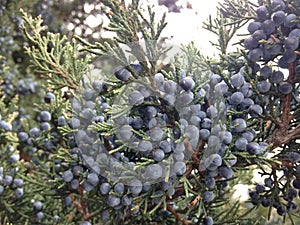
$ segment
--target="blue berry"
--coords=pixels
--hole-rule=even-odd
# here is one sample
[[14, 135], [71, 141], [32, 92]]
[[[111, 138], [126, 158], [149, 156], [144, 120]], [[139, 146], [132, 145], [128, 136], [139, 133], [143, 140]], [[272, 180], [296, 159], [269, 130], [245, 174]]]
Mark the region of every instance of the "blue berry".
[[155, 127], [151, 129], [150, 132], [150, 136], [151, 140], [156, 142], [157, 141], [161, 141], [163, 137], [164, 133], [162, 129], [159, 127]]
[[239, 73], [236, 74], [232, 76], [231, 75], [230, 82], [231, 83], [233, 87], [239, 88], [243, 85], [245, 81], [244, 76]]
[[131, 204], [133, 200], [133, 198], [132, 197], [128, 195], [124, 195], [121, 200], [121, 202], [123, 206], [127, 206], [131, 205]]
[[131, 63], [130, 66], [134, 71], [134, 72], [138, 74], [142, 72], [143, 70], [143, 68], [141, 64], [139, 63]]
[[117, 133], [117, 138], [120, 140], [126, 141], [130, 139], [133, 134], [131, 130], [132, 130], [132, 127], [129, 125], [124, 125], [121, 127], [120, 128]]
[[38, 137], [40, 134], [40, 129], [36, 127], [32, 127], [34, 128], [30, 129], [29, 133], [30, 137]]
[[105, 221], [109, 219], [110, 215], [110, 212], [107, 210], [105, 210], [101, 212], [101, 220]]
[[84, 88], [83, 95], [84, 99], [88, 101], [89, 100], [94, 100], [95, 94], [96, 94], [94, 90], [89, 88], [85, 89]]
[[80, 120], [74, 117], [73, 117], [71, 118], [70, 119], [68, 123], [69, 125], [72, 129], [76, 129], [80, 127]]
[[53, 218], [54, 222], [57, 223], [58, 223], [59, 219], [59, 216], [57, 215], [56, 214]]
[[263, 112], [263, 108], [259, 105], [258, 104], [254, 104], [250, 106], [248, 110], [249, 110], [249, 113], [251, 117], [257, 117], [261, 116]]
[[292, 37], [298, 39], [300, 36], [300, 29], [296, 28], [297, 29], [293, 29], [289, 34], [288, 37]]
[[47, 122], [51, 121], [51, 116], [50, 112], [46, 111], [41, 111], [39, 117], [40, 115], [40, 120], [43, 122]]
[[280, 205], [277, 209], [277, 213], [281, 216], [287, 215], [286, 214], [286, 207], [282, 205]]
[[268, 8], [267, 10], [266, 6], [262, 5], [264, 6], [259, 6], [256, 10], [257, 15], [260, 20], [266, 20], [268, 17]]
[[151, 142], [149, 141], [145, 141], [143, 140], [139, 142], [138, 147], [138, 151], [143, 152], [141, 153], [146, 153], [152, 150], [153, 147]]
[[92, 83], [92, 87], [93, 87], [95, 91], [99, 93], [102, 89], [102, 85], [101, 81], [97, 80]]
[[209, 155], [206, 159], [205, 157], [204, 164], [205, 168], [215, 168], [219, 167], [222, 163], [222, 157], [218, 154], [213, 154]]
[[213, 177], [207, 176], [206, 176], [204, 180], [204, 183], [207, 188], [211, 189], [215, 187], [215, 179]]
[[71, 197], [68, 196], [64, 198], [64, 205], [66, 206], [70, 206], [72, 204], [72, 200]]
[[174, 165], [174, 171], [177, 175], [181, 176], [182, 175], [186, 172], [186, 165], [185, 163], [181, 161], [177, 161]]
[[74, 190], [76, 190], [78, 188], [80, 183], [79, 184], [79, 180], [75, 179], [73, 179], [70, 184], [71, 188]]
[[13, 181], [13, 180], [12, 176], [8, 175], [5, 175], [4, 179], [3, 180], [3, 184], [6, 186], [10, 185]]
[[199, 132], [200, 138], [204, 140], [207, 140], [208, 139], [210, 135], [210, 131], [207, 129], [201, 129]]
[[292, 13], [290, 14], [289, 14], [285, 17], [284, 24], [285, 26], [289, 27], [293, 27], [295, 24], [296, 26], [299, 21], [296, 15]]
[[102, 195], [104, 195], [108, 194], [111, 188], [110, 184], [108, 183], [102, 183], [100, 186], [99, 190]]
[[190, 77], [185, 77], [181, 79], [179, 83], [179, 84], [185, 91], [189, 91], [191, 90], [195, 87], [195, 83], [193, 79]]
[[270, 89], [271, 85], [268, 81], [259, 81], [257, 84], [257, 88], [259, 92], [263, 93], [267, 93]]
[[292, 183], [294, 188], [299, 189], [300, 189], [300, 180], [296, 179], [295, 180], [294, 179]]
[[214, 223], [213, 219], [211, 218], [213, 217], [207, 216], [203, 219], [203, 225], [213, 225]]
[[290, 83], [286, 82], [284, 82], [280, 84], [278, 88], [278, 89], [282, 94], [286, 95], [291, 93], [293, 89], [293, 87]]
[[142, 104], [144, 101], [144, 96], [140, 93], [142, 92], [136, 91], [131, 92], [128, 96], [128, 101], [131, 106], [134, 106]]
[[262, 24], [262, 29], [264, 32], [264, 33], [268, 35], [273, 33], [274, 32], [276, 28], [276, 25], [272, 20], [268, 19], [270, 20], [265, 20]]
[[96, 186], [99, 182], [99, 178], [97, 174], [95, 173], [91, 173], [89, 174], [88, 174], [87, 178], [87, 182], [93, 185], [94, 186]]
[[20, 159], [20, 155], [17, 153], [12, 154], [9, 158], [9, 162], [14, 163], [19, 161]]
[[150, 119], [156, 116], [157, 112], [157, 109], [156, 108], [152, 106], [148, 106], [147, 108], [146, 106], [145, 114], [146, 118]]
[[19, 132], [18, 135], [19, 140], [22, 142], [26, 142], [29, 136], [28, 135], [26, 132]]
[[258, 192], [256, 191], [252, 191], [250, 192], [249, 193], [249, 194], [252, 200], [258, 200], [259, 198], [260, 197]]
[[262, 206], [265, 207], [269, 207], [271, 203], [270, 199], [264, 198], [262, 201]]
[[253, 62], [256, 62], [260, 60], [263, 56], [263, 52], [261, 48], [257, 48], [250, 50], [248, 55], [250, 60]]
[[40, 220], [44, 219], [44, 213], [42, 212], [38, 212], [36, 215], [36, 219], [40, 221]]
[[55, 95], [53, 93], [49, 92], [47, 92], [44, 97], [44, 101], [49, 104], [52, 103], [50, 102], [55, 100]]
[[43, 131], [49, 131], [51, 127], [51, 125], [47, 122], [42, 122], [40, 125], [40, 130]]
[[58, 122], [58, 126], [66, 126], [67, 122], [66, 124], [66, 120], [64, 116], [59, 116], [58, 119], [57, 124]]
[[244, 97], [243, 93], [239, 92], [234, 92], [230, 97], [229, 102], [230, 100], [230, 104], [237, 105], [243, 102], [244, 98]]
[[122, 183], [117, 183], [114, 187], [114, 192], [118, 195], [120, 195], [124, 193], [125, 189], [124, 184]]
[[156, 86], [159, 88], [163, 86], [164, 82], [164, 77], [162, 73], [158, 73], [154, 75], [154, 79], [156, 82]]
[[288, 152], [286, 153], [287, 157], [287, 161], [288, 160], [292, 162], [295, 163], [300, 161], [300, 154], [297, 152]]
[[115, 75], [119, 80], [123, 81], [127, 81], [131, 75], [131, 73], [124, 67], [121, 67], [117, 68], [117, 69], [115, 73]]
[[232, 169], [226, 166], [223, 166], [219, 168], [220, 175], [225, 178], [228, 179], [232, 178], [234, 173]]
[[19, 178], [15, 178], [13, 182], [13, 187], [22, 187], [23, 185], [23, 180]]
[[259, 144], [255, 142], [251, 142], [247, 144], [246, 149], [247, 150], [249, 154], [253, 155], [257, 155], [261, 153], [261, 148]]
[[256, 21], [253, 21], [249, 23], [248, 28], [247, 28], [250, 33], [254, 33], [255, 31], [260, 29], [261, 27], [261, 23]]
[[151, 164], [147, 166], [146, 170], [146, 174], [147, 178], [152, 179], [150, 180], [155, 180], [161, 177], [163, 173], [162, 167], [158, 164]]
[[17, 198], [21, 198], [23, 196], [24, 192], [22, 188], [17, 188], [14, 192], [15, 197]]
[[211, 127], [212, 121], [208, 118], [204, 118], [201, 123], [201, 128], [208, 129], [212, 128]]
[[244, 119], [238, 118], [234, 120], [231, 123], [231, 124], [233, 127], [233, 131], [238, 133], [243, 132], [246, 128], [247, 125]]
[[174, 93], [175, 92], [177, 88], [177, 84], [173, 81], [172, 80], [168, 80], [164, 82], [163, 87], [165, 93], [170, 94]]
[[154, 151], [153, 154], [153, 159], [158, 162], [162, 161], [164, 159], [165, 155], [164, 151], [160, 149], [158, 149]]
[[280, 71], [276, 71], [272, 73], [270, 77], [270, 81], [274, 83], [279, 83], [283, 81], [284, 79], [284, 74]]
[[5, 121], [0, 121], [0, 128], [1, 128], [6, 131], [11, 131], [12, 129], [12, 125], [9, 123]]
[[4, 191], [4, 188], [1, 184], [0, 186], [0, 197], [2, 195]]
[[278, 11], [276, 12], [272, 15], [272, 19], [273, 21], [277, 26], [283, 24], [285, 20], [285, 18], [286, 16], [284, 11]]
[[262, 185], [258, 184], [256, 187], [256, 191], [259, 193], [263, 193], [265, 189], [266, 188]]
[[271, 4], [271, 6], [274, 11], [283, 10], [284, 10], [286, 6], [283, 0], [273, 0]]
[[114, 207], [118, 206], [121, 202], [120, 198], [119, 198], [115, 196], [110, 194], [109, 196], [108, 194], [107, 201], [107, 202], [110, 207]]
[[185, 130], [185, 134], [184, 132], [185, 137], [189, 138], [190, 139], [194, 138], [194, 136], [195, 138], [198, 133], [199, 135], [199, 130], [196, 126], [192, 125], [188, 125]]
[[43, 204], [39, 201], [37, 203], [36, 201], [33, 205], [34, 210], [36, 211], [40, 211], [42, 208]]
[[266, 187], [272, 188], [274, 184], [274, 181], [270, 178], [265, 178], [264, 182]]
[[134, 179], [130, 181], [129, 184], [129, 188], [130, 192], [134, 195], [138, 195], [142, 190], [143, 186], [140, 180], [136, 179]]
[[93, 190], [94, 188], [94, 186], [93, 185], [86, 181], [84, 181], [82, 187], [83, 187], [85, 191], [89, 192]]
[[87, 221], [83, 221], [83, 222], [79, 224], [81, 225], [93, 225], [91, 223]]
[[62, 175], [62, 177], [65, 182], [69, 182], [74, 178], [73, 174], [71, 170], [69, 170], [65, 171]]
[[284, 42], [284, 46], [287, 52], [288, 51], [293, 51], [297, 49], [299, 45], [299, 41], [298, 38], [291, 37], [287, 37]]
[[205, 202], [209, 202], [213, 201], [213, 200], [215, 197], [214, 193], [211, 191], [205, 191], [202, 195], [202, 197]]
[[269, 78], [272, 73], [272, 68], [269, 66], [266, 65], [264, 66], [260, 69], [260, 75], [266, 79]]
[[217, 117], [218, 115], [218, 111], [216, 107], [212, 105], [208, 107], [206, 113], [208, 117], [212, 119]]

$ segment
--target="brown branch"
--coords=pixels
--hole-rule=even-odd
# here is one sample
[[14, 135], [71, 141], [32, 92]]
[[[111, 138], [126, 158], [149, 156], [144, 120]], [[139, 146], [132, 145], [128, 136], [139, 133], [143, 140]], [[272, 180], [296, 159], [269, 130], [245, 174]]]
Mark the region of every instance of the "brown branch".
[[[292, 93], [285, 95], [283, 99], [282, 110], [281, 120], [279, 124], [277, 124], [277, 127], [272, 136], [268, 141], [268, 143], [272, 144], [272, 149], [274, 149], [281, 146], [298, 137], [300, 137], [300, 127], [299, 125], [294, 128], [295, 129], [290, 129], [290, 123], [292, 119], [290, 108], [291, 107]], [[288, 68], [289, 72], [289, 75], [287, 80], [290, 84], [294, 85], [295, 75], [295, 62], [289, 64]]]
[[188, 204], [189, 207], [191, 207], [197, 204], [201, 198], [201, 197], [200, 193], [193, 201]]
[[94, 211], [96, 212], [89, 213], [86, 215], [85, 215], [84, 219], [87, 220], [88, 220], [97, 215], [98, 214], [100, 213], [98, 211]]
[[195, 151], [192, 150], [192, 147], [190, 143], [186, 138], [184, 141], [185, 146], [188, 150], [188, 151], [192, 153], [191, 160], [192, 158], [192, 163], [187, 166], [187, 170], [185, 174], [186, 178], [191, 173], [194, 167], [194, 165], [199, 165], [200, 159], [200, 154], [202, 151], [205, 145], [205, 141], [201, 139]]
[[185, 191], [184, 190], [184, 186], [181, 184], [177, 185], [175, 188], [175, 192], [173, 196], [172, 194], [172, 198], [173, 200], [176, 199], [181, 196], [184, 195]]
[[73, 210], [73, 211], [69, 213], [67, 217], [68, 217], [68, 221], [71, 222], [72, 222], [74, 217], [76, 213], [76, 209]]
[[183, 225], [189, 225], [190, 223], [190, 222], [184, 219], [171, 205], [167, 204], [167, 210], [173, 214], [177, 220], [181, 222]]
[[78, 189], [80, 196], [80, 202], [76, 200], [74, 194], [71, 194], [69, 195], [76, 210], [77, 211], [81, 214], [84, 219], [87, 220], [94, 216], [94, 214], [93, 213], [89, 213], [88, 210], [86, 199], [83, 195], [83, 189], [81, 185]]
[[73, 194], [71, 194], [70, 197], [72, 201], [73, 204], [78, 212], [84, 217], [85, 217], [85, 213], [83, 208], [81, 204], [76, 200]]
[[272, 149], [274, 149], [283, 145], [286, 144], [292, 140], [293, 140], [300, 137], [300, 127], [297, 126], [297, 130], [296, 128], [288, 131], [286, 132], [281, 132], [283, 131], [279, 129], [274, 132], [274, 134], [270, 140], [269, 143], [272, 144]]
[[[199, 166], [200, 159], [200, 155], [205, 145], [205, 141], [201, 139], [195, 151], [192, 150], [192, 147], [188, 139], [185, 139], [184, 142], [185, 146], [188, 150], [188, 151], [192, 153], [191, 159], [192, 159], [190, 164], [187, 165], [187, 169], [185, 173], [185, 176], [188, 177], [191, 173], [194, 168]], [[175, 189], [175, 193], [172, 197], [172, 199], [175, 199], [181, 196], [185, 193], [184, 186], [181, 184], [182, 185], [178, 185]]]
[[196, 156], [199, 158], [199, 155], [203, 149], [205, 145], [205, 141], [201, 139], [201, 141], [200, 141], [198, 146], [194, 154]]
[[50, 61], [50, 65], [55, 68], [56, 74], [62, 76], [67, 82], [69, 87], [73, 89], [77, 89], [78, 87], [72, 80], [67, 73], [66, 73], [60, 69], [59, 65], [55, 64], [57, 63], [51, 62]]
[[[290, 112], [290, 106], [292, 97], [292, 93], [288, 94], [284, 97], [282, 108], [281, 126], [285, 129], [288, 129], [291, 119]], [[294, 84], [295, 74], [295, 63], [290, 63], [288, 67], [289, 71], [289, 75], [287, 81], [288, 82], [292, 84]]]

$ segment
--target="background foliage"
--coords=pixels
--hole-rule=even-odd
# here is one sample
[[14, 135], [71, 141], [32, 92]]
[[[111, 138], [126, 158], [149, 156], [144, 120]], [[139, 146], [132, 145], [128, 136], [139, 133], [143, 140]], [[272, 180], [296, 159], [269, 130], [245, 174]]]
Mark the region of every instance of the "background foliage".
[[[141, 9], [137, 0], [129, 2], [106, 0], [98, 1], [0, 0], [0, 75], [0, 113], [0, 224], [232, 224], [295, 224], [299, 222], [298, 210], [300, 184], [299, 123], [299, 15], [300, 1], [289, 0], [259, 1], [255, 4], [245, 0], [226, 1], [219, 7], [218, 14], [209, 18], [203, 27], [217, 35], [211, 46], [220, 51], [215, 58], [209, 58], [197, 50], [193, 44], [182, 46], [181, 55], [177, 55], [168, 63], [159, 62], [169, 53], [161, 33], [167, 24], [164, 16], [158, 20], [150, 5], [147, 10]], [[148, 168], [154, 162], [164, 162], [167, 168], [162, 180], [152, 185], [133, 179], [140, 167]], [[231, 197], [236, 184], [246, 184], [250, 186], [249, 201], [241, 202]], [[240, 37], [239, 50], [232, 52], [227, 51], [237, 32], [246, 25], [248, 29], [247, 34]], [[165, 139], [158, 138], [149, 124], [162, 120], [167, 124], [164, 134]], [[223, 135], [218, 151], [210, 156], [206, 155], [213, 144], [216, 133]], [[176, 1], [158, 1], [171, 12], [180, 12]], [[131, 112], [125, 107], [114, 107], [120, 96], [129, 99]], [[155, 178], [162, 170], [160, 166], [143, 171], [150, 177]], [[138, 137], [139, 151], [127, 143], [128, 135]], [[92, 28], [84, 19], [93, 14], [100, 22]], [[254, 169], [259, 169], [264, 181], [259, 184], [252, 178]], [[149, 153], [140, 153], [152, 138], [155, 149]], [[226, 130], [217, 121], [226, 110]], [[101, 38], [104, 30], [115, 33], [114, 39]], [[110, 152], [108, 156], [98, 149], [100, 144]], [[110, 23], [107, 27], [103, 27], [104, 16], [108, 18]], [[127, 166], [123, 167], [108, 157], [113, 157]], [[181, 107], [176, 109], [170, 103], [171, 99]], [[220, 96], [225, 99], [225, 109], [219, 101]], [[193, 138], [195, 133], [200, 135], [197, 142]], [[118, 172], [108, 173], [105, 167]], [[181, 143], [185, 151], [179, 150]], [[141, 127], [135, 128], [134, 121]], [[103, 77], [108, 76], [106, 80], [97, 79]]]

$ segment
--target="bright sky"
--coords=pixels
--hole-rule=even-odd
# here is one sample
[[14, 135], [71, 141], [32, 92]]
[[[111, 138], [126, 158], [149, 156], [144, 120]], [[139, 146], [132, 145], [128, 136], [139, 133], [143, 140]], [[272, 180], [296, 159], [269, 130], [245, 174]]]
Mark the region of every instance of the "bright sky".
[[[184, 6], [180, 13], [173, 13], [171, 12], [167, 13], [167, 20], [168, 24], [162, 34], [163, 36], [172, 37], [171, 42], [177, 45], [183, 44], [187, 44], [193, 41], [198, 48], [204, 55], [208, 56], [212, 56], [216, 53], [216, 49], [211, 45], [209, 41], [217, 42], [217, 36], [208, 31], [203, 28], [203, 22], [207, 21], [210, 15], [214, 18], [216, 17], [217, 9], [218, 5], [224, 1], [222, 0], [211, 0], [207, 1], [203, 0], [178, 0], [177, 4]], [[162, 16], [163, 12], [168, 12], [167, 7], [157, 5], [157, 0], [141, 0], [145, 6], [150, 3], [154, 5], [154, 9], [159, 19]], [[187, 2], [191, 4], [192, 9], [186, 8]], [[236, 47], [235, 46], [230, 49], [235, 51]], [[257, 2], [257, 0], [248, 0], [253, 2]], [[237, 41], [239, 39], [235, 39], [233, 42]]]
[[[215, 0], [205, 1], [205, 5], [203, 0], [188, 0], [191, 4], [193, 9], [184, 9], [179, 13], [168, 13], [167, 18], [168, 24], [163, 34], [167, 36], [173, 36], [172, 41], [175, 44], [187, 44], [194, 40], [196, 46], [201, 50], [204, 51], [204, 55], [212, 55], [212, 50], [210, 43], [209, 45], [209, 40], [216, 40], [217, 38], [216, 36], [202, 28], [204, 20], [205, 22], [210, 15], [215, 16], [217, 11], [216, 8], [218, 4], [219, 0]], [[186, 0], [183, 0], [179, 2], [186, 2]]]
[[[168, 24], [164, 30], [161, 36], [167, 37], [171, 37], [171, 44], [177, 45], [184, 44], [188, 44], [193, 40], [198, 49], [202, 51], [204, 55], [212, 56], [216, 52], [209, 42], [210, 41], [216, 41], [217, 37], [210, 32], [202, 28], [203, 22], [207, 20], [210, 14], [214, 18], [216, 15], [218, 3], [224, 0], [211, 0], [207, 1], [203, 0], [178, 0], [177, 4], [183, 6], [180, 13], [169, 12], [166, 19]], [[141, 0], [140, 2], [142, 8], [146, 9], [149, 4], [154, 6], [153, 10], [156, 12], [157, 19], [161, 18], [164, 12], [168, 12], [167, 7], [163, 6], [159, 6], [157, 0]], [[87, 19], [87, 23], [93, 26], [98, 25], [102, 18], [104, 20], [104, 25], [107, 25], [109, 21], [105, 18], [96, 17], [91, 14]], [[186, 8], [187, 2], [191, 4], [192, 9]], [[111, 33], [106, 33], [102, 36], [107, 37], [111, 37]], [[88, 11], [88, 5], [87, 8]]]

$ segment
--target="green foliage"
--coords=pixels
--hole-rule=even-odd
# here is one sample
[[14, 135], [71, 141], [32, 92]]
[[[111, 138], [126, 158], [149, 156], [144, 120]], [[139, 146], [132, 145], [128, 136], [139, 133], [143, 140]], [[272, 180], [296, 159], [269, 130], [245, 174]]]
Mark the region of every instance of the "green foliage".
[[[68, 31], [64, 29], [73, 19], [84, 24], [84, 10], [80, 1], [61, 1], [61, 5], [54, 1], [47, 2], [51, 9], [49, 14], [36, 17], [35, 7], [44, 9], [41, 14], [45, 13], [45, 1], [4, 1], [8, 11], [0, 11], [4, 15], [0, 25], [7, 25], [7, 30], [0, 29], [4, 42], [0, 42], [1, 52], [0, 127], [0, 224], [83, 224], [88, 221], [92, 224], [206, 224], [212, 217], [215, 224], [264, 224], [279, 221], [296, 224], [298, 209], [281, 212], [279, 207], [294, 207], [292, 200], [298, 194], [291, 184], [299, 179], [299, 142], [299, 104], [297, 100], [299, 81], [293, 77], [297, 61], [288, 64], [288, 82], [292, 84], [293, 93], [278, 93], [279, 84], [270, 84], [271, 92], [262, 92], [259, 83], [268, 79], [263, 77], [262, 66], [267, 65], [274, 71], [278, 71], [279, 61], [285, 48], [271, 59], [260, 55], [257, 64], [251, 55], [252, 49], [246, 49], [246, 44], [240, 46], [241, 50], [229, 53], [228, 48], [239, 30], [253, 20], [260, 21], [256, 12], [258, 6], [245, 0], [225, 1], [219, 8], [215, 20], [210, 17], [203, 27], [218, 36], [217, 42], [212, 44], [219, 52], [218, 58], [208, 58], [198, 50], [193, 43], [181, 47], [181, 51], [166, 62], [173, 46], [165, 46], [160, 34], [167, 25], [165, 14], [158, 20], [151, 6], [143, 11], [138, 0], [126, 1], [103, 0], [95, 3], [92, 12], [107, 16], [110, 22], [105, 29], [115, 33], [115, 38], [95, 40], [93, 36], [85, 35], [86, 25], [82, 25], [81, 35], [74, 35], [75, 30]], [[251, 200], [244, 202], [232, 198], [235, 185], [242, 183], [255, 187], [252, 177], [253, 169], [259, 169], [262, 176], [271, 178], [272, 184], [266, 184], [263, 191], [250, 192]], [[247, 92], [244, 96], [262, 111], [250, 109], [234, 103], [233, 94], [242, 92], [242, 87], [232, 81], [234, 75], [240, 75]], [[200, 129], [209, 130], [214, 135], [228, 131], [231, 137], [219, 144], [212, 139], [202, 137], [194, 143]], [[246, 149], [238, 149], [237, 141], [247, 132], [254, 134]], [[285, 45], [286, 34], [279, 28], [272, 33], [275, 44]], [[161, 140], [166, 141], [175, 154], [165, 151], [162, 159], [157, 159], [154, 153], [162, 149]], [[298, 13], [296, 1], [284, 1], [288, 6], [287, 13]], [[159, 122], [164, 122], [161, 138], [154, 135], [154, 129]], [[271, 1], [261, 1], [258, 5], [267, 5], [269, 15], [278, 9], [272, 9]], [[14, 12], [18, 23], [10, 25], [9, 12]], [[137, 118], [143, 119], [140, 128], [135, 128], [132, 121]], [[272, 204], [277, 205], [277, 213], [283, 215], [283, 221], [274, 214]], [[264, 48], [267, 40], [257, 40], [257, 48]], [[151, 150], [140, 153], [146, 147], [141, 144], [151, 142]], [[206, 129], [202, 121], [209, 118], [212, 124]], [[61, 18], [64, 11], [74, 15], [69, 18]], [[271, 205], [263, 209], [261, 205], [267, 199]], [[105, 194], [102, 184], [112, 186]], [[149, 169], [153, 163], [163, 169]], [[214, 145], [218, 146], [217, 152], [210, 151]], [[207, 178], [213, 178], [214, 185], [208, 183]], [[158, 88], [160, 76], [164, 86]], [[148, 177], [152, 177], [151, 185], [146, 183]], [[161, 180], [153, 182], [158, 173]], [[38, 202], [42, 203], [41, 209], [34, 205]], [[213, 106], [219, 115], [213, 116]], [[240, 119], [246, 124], [243, 129], [242, 122], [234, 123]], [[18, 35], [14, 37], [13, 29], [18, 30]], [[171, 96], [175, 98], [174, 104], [170, 103]], [[83, 3], [92, 6], [92, 0]], [[16, 12], [14, 8], [22, 8], [21, 12]], [[270, 104], [265, 103], [266, 96], [270, 100]], [[184, 153], [180, 156], [182, 144]], [[153, 108], [157, 111], [151, 115]], [[201, 119], [200, 112], [205, 114]], [[10, 39], [6, 47], [5, 41]]]
[[88, 69], [87, 66], [89, 60], [88, 56], [83, 59], [77, 59], [78, 47], [74, 41], [70, 43], [65, 35], [60, 38], [60, 34], [47, 33], [42, 39], [41, 32], [45, 30], [45, 27], [43, 27], [41, 18], [34, 20], [25, 14], [24, 15], [25, 24], [22, 27], [25, 35], [30, 42], [31, 47], [25, 47], [26, 52], [32, 60], [33, 70], [37, 73], [47, 78], [49, 84], [55, 86], [59, 89], [67, 87], [74, 89], [78, 88], [79, 82]]

